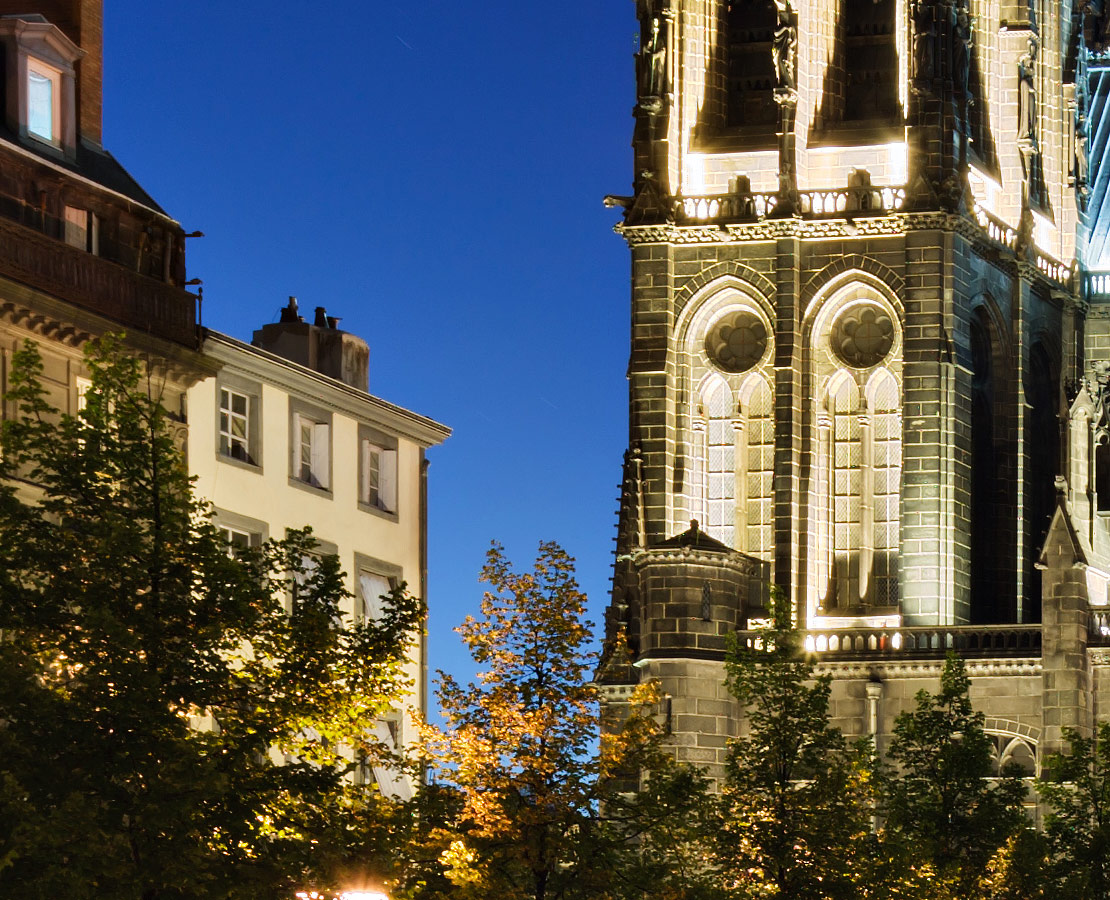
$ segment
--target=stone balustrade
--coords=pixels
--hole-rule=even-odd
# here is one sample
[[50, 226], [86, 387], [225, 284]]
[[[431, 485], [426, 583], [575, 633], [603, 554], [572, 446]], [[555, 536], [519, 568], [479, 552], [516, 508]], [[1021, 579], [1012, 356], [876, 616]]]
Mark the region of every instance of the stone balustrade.
[[[963, 657], [1037, 657], [1041, 656], [1042, 634], [1040, 625], [998, 625], [992, 626], [845, 628], [806, 632], [804, 644], [806, 651], [824, 658], [865, 658], [910, 657], [943, 658], [950, 650]], [[739, 632], [738, 637], [742, 646], [757, 647], [762, 639], [760, 631]]]

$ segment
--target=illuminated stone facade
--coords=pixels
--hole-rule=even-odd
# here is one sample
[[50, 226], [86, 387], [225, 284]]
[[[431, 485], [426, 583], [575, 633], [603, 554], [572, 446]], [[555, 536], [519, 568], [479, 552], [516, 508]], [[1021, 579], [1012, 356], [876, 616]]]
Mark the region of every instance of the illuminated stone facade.
[[974, 699], [987, 714], [1001, 757], [1033, 761], [1058, 743], [1064, 724], [1086, 728], [1097, 715], [1110, 552], [1110, 514], [1110, 317], [1110, 280], [1088, 264], [1105, 176], [1088, 162], [1088, 122], [1100, 114], [1104, 20], [1095, 3], [1008, 0], [637, 0], [642, 46], [637, 58], [634, 195], [607, 199], [625, 211], [619, 230], [632, 251], [630, 447], [626, 456], [613, 595], [601, 678], [614, 713], [633, 684], [656, 678], [668, 694], [672, 733], [682, 758], [715, 768], [742, 721], [721, 685], [724, 635], [759, 617], [768, 581], [790, 596], [809, 646], [836, 677], [832, 715], [848, 734], [884, 736], [920, 687], [934, 687], [947, 647], [971, 659]]

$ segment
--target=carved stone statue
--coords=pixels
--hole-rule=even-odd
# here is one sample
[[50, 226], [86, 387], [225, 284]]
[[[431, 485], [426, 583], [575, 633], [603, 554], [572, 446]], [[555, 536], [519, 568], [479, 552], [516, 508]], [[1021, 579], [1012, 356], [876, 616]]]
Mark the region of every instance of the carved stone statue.
[[1084, 186], [1088, 183], [1089, 167], [1088, 144], [1086, 133], [1086, 121], [1084, 117], [1080, 117], [1076, 123], [1074, 137], [1074, 176], [1076, 185]]
[[1028, 51], [1020, 58], [1018, 66], [1019, 80], [1017, 140], [1035, 146], [1037, 142], [1037, 127], [1038, 117], [1035, 81], [1035, 61], [1037, 49], [1036, 41], [1030, 39]]
[[913, 0], [912, 13], [914, 29], [913, 41], [914, 59], [914, 78], [920, 87], [934, 79], [935, 71], [936, 27], [935, 10], [931, 0]]
[[667, 52], [664, 20], [661, 15], [655, 14], [647, 18], [644, 24], [641, 48], [641, 97], [661, 97], [666, 91], [666, 56]]
[[953, 89], [957, 98], [960, 99], [968, 97], [970, 62], [973, 41], [972, 20], [966, 8], [960, 7], [955, 12], [952, 32], [953, 82]]
[[772, 46], [772, 53], [776, 74], [778, 89], [796, 90], [795, 64], [797, 47], [797, 28], [780, 14], [779, 22], [775, 31]]

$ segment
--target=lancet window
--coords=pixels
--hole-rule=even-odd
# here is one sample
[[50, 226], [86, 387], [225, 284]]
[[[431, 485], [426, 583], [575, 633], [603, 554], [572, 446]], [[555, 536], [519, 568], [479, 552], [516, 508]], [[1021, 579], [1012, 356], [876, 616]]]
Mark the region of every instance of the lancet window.
[[813, 612], [828, 615], [858, 615], [876, 611], [886, 612], [898, 603], [898, 564], [900, 533], [900, 488], [902, 461], [901, 340], [895, 312], [879, 295], [862, 286], [851, 286], [827, 303], [814, 325], [815, 425], [815, 452], [811, 501], [811, 545], [813, 552]]

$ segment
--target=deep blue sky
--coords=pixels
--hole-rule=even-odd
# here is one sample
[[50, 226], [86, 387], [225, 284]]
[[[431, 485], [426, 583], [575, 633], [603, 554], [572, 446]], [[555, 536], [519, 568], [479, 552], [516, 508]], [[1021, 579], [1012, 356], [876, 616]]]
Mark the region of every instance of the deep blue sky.
[[189, 243], [188, 273], [205, 281], [205, 324], [244, 340], [275, 316], [290, 294], [308, 311], [320, 304], [371, 345], [371, 392], [452, 426], [454, 437], [430, 453], [430, 650], [432, 667], [465, 674], [471, 669], [452, 627], [477, 607], [481, 591], [476, 578], [490, 540], [501, 540], [520, 569], [531, 564], [539, 540], [559, 540], [574, 556], [597, 623], [606, 604], [621, 456], [627, 436], [628, 255], [601, 197], [628, 191], [637, 24], [632, 0], [574, 0], [554, 5], [525, 0], [299, 3], [252, 0], [176, 3], [105, 0], [104, 143], [174, 218], [207, 236]]

